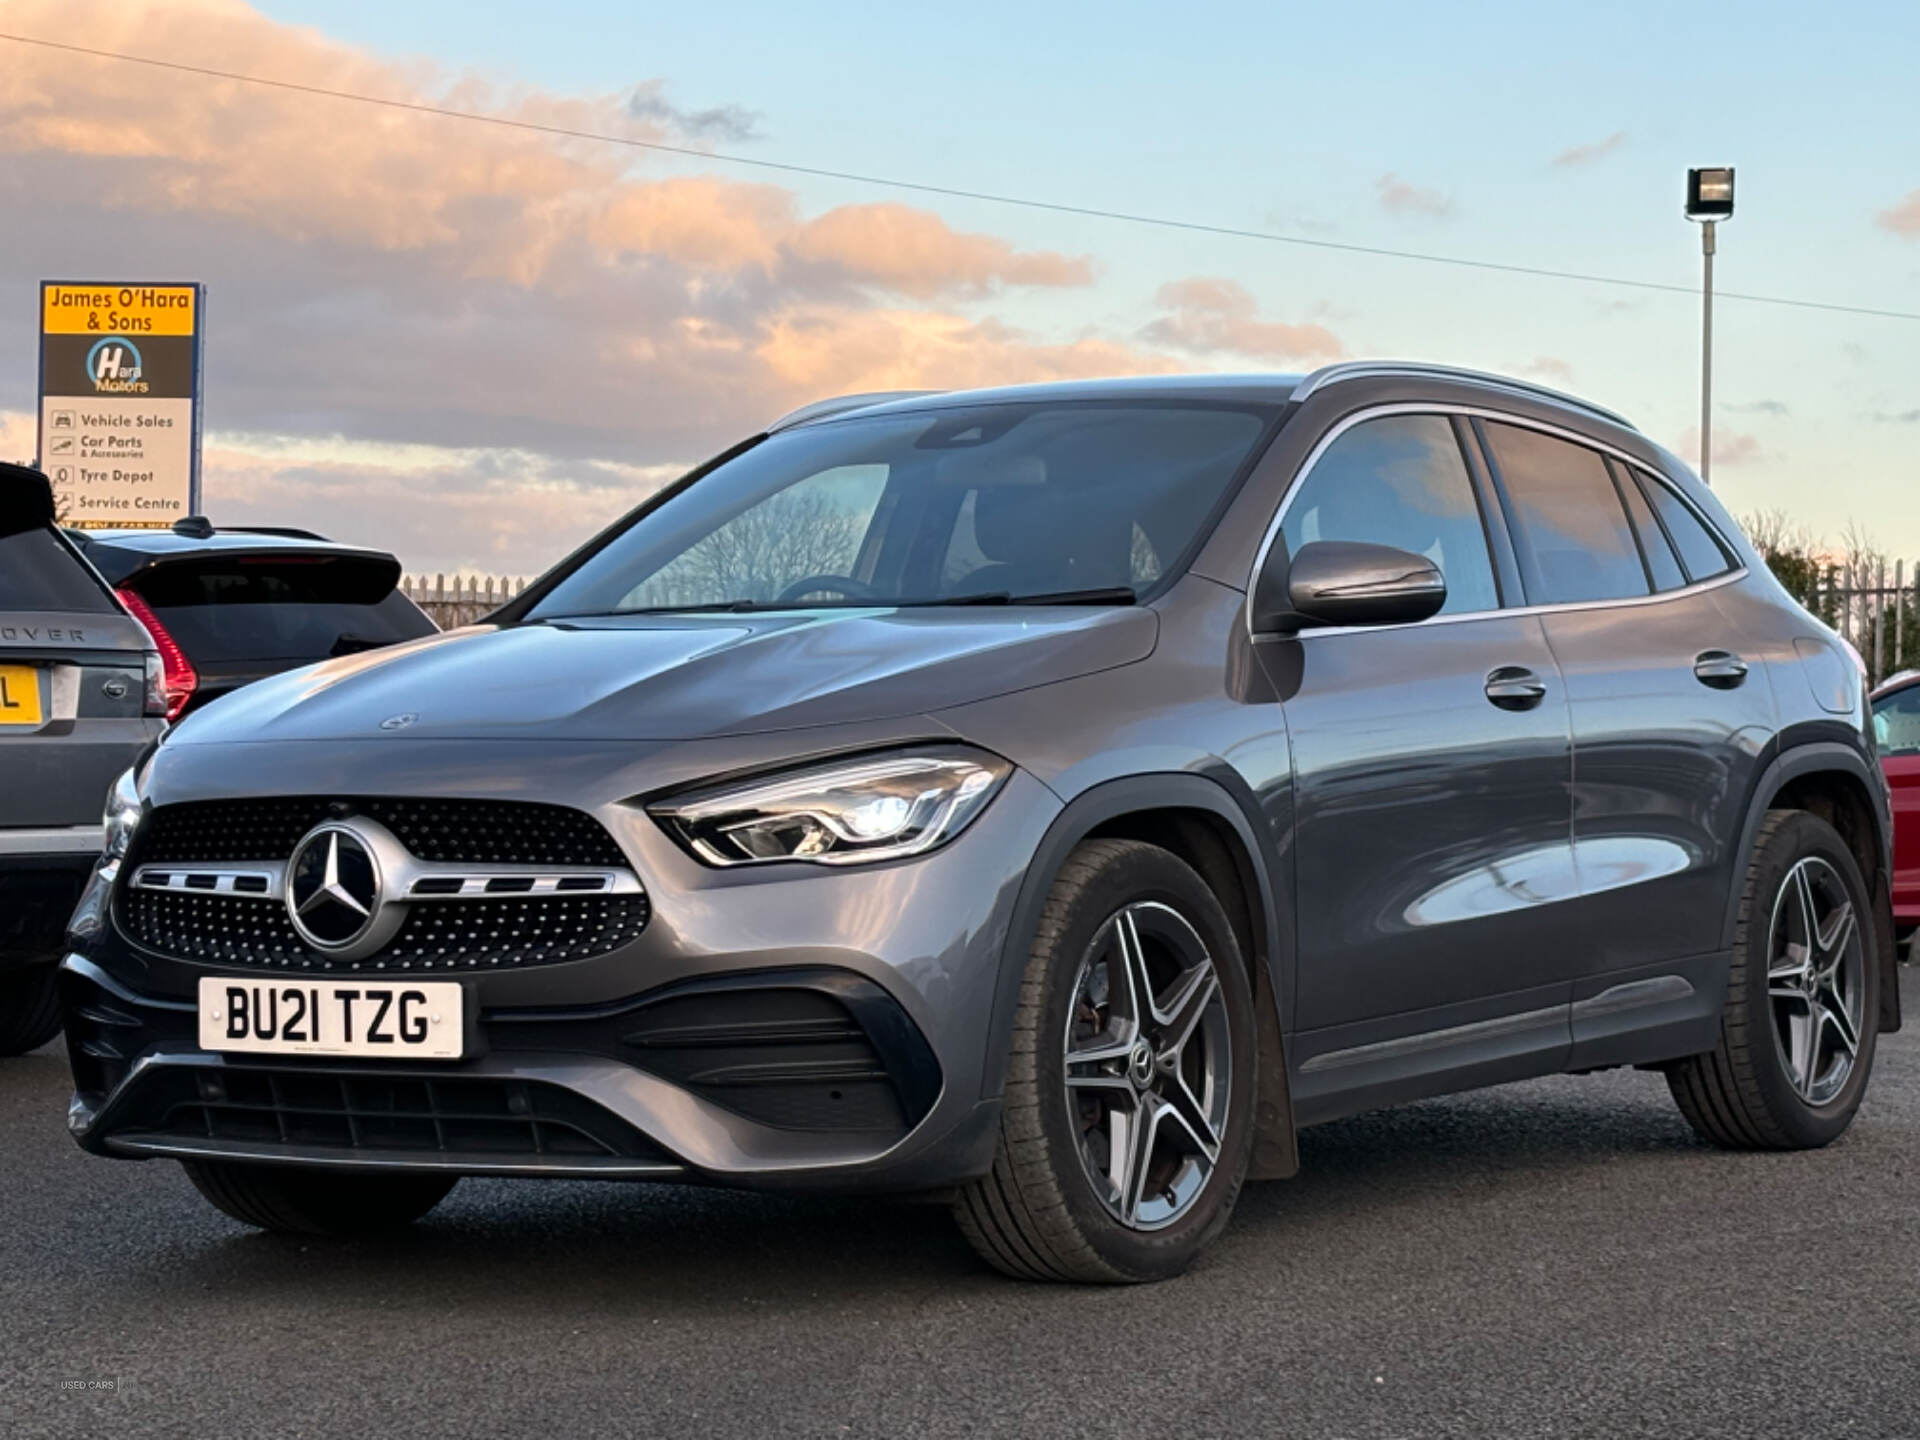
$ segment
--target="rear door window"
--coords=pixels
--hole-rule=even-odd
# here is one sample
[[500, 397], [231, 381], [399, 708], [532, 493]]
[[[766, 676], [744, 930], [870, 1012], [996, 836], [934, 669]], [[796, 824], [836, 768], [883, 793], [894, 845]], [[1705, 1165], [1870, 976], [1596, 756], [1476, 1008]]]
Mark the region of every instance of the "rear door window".
[[1643, 472], [1638, 477], [1684, 565], [1690, 580], [1696, 583], [1725, 573], [1732, 568], [1732, 563], [1723, 546], [1686, 503], [1666, 485]]
[[394, 588], [395, 572], [391, 564], [348, 557], [242, 555], [163, 566], [134, 579], [132, 585], [170, 634], [195, 661], [312, 661], [377, 647], [433, 633], [432, 621]]
[[40, 527], [0, 537], [0, 611], [28, 611], [113, 613], [117, 608], [107, 591], [85, 562], [78, 558], [52, 531]]
[[1483, 433], [1514, 529], [1514, 541], [1530, 603], [1577, 603], [1639, 597], [1650, 593], [1648, 575], [1604, 458], [1594, 450], [1524, 427], [1493, 422], [1483, 425]]
[[1500, 606], [1482, 516], [1451, 422], [1442, 416], [1410, 415], [1367, 420], [1340, 435], [1319, 458], [1288, 505], [1281, 531], [1290, 556], [1315, 541], [1354, 541], [1385, 545], [1423, 555], [1440, 569], [1448, 590], [1442, 614], [1496, 610]]

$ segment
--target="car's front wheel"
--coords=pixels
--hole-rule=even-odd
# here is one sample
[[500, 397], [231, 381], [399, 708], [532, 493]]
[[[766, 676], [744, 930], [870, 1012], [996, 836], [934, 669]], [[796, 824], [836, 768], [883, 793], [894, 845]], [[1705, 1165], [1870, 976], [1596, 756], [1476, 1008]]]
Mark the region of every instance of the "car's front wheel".
[[182, 1161], [183, 1167], [198, 1192], [220, 1211], [243, 1223], [267, 1231], [336, 1236], [366, 1235], [404, 1227], [431, 1211], [453, 1188], [458, 1178], [431, 1174], [362, 1174], [235, 1162]]
[[1168, 851], [1135, 841], [1099, 840], [1078, 846], [1055, 880], [1027, 961], [1015, 1019], [999, 1141], [991, 1174], [965, 1188], [955, 1205], [958, 1222], [979, 1253], [998, 1269], [1020, 1278], [1098, 1282], [1142, 1282], [1175, 1276], [1225, 1227], [1243, 1182], [1251, 1150], [1255, 1076], [1253, 999], [1240, 949], [1219, 900], [1196, 872]]
[[1879, 984], [1874, 912], [1856, 861], [1840, 834], [1824, 820], [1805, 811], [1778, 810], [1768, 813], [1756, 839], [1742, 895], [1719, 1038], [1714, 1050], [1668, 1066], [1669, 1086], [1684, 1116], [1702, 1137], [1727, 1148], [1794, 1149], [1823, 1146], [1846, 1131], [1859, 1105], [1871, 1070], [1878, 1028]]

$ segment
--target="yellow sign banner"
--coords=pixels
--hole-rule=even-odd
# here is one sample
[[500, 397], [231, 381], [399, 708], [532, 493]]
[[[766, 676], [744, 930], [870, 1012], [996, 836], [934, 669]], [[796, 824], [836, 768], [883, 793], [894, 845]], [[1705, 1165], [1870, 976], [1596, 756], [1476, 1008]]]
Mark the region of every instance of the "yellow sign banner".
[[123, 335], [192, 336], [196, 326], [195, 286], [49, 284], [43, 287], [42, 333], [52, 335]]

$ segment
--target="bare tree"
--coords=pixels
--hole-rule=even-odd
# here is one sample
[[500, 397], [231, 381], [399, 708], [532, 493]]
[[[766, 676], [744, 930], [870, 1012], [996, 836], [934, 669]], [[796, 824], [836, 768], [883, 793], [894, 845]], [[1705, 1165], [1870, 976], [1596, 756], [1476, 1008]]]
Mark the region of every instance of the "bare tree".
[[849, 512], [819, 490], [801, 486], [779, 493], [743, 512], [703, 538], [638, 586], [628, 602], [639, 607], [721, 603], [735, 599], [767, 603], [801, 579], [817, 575], [849, 575], [855, 563], [868, 516]]
[[1767, 559], [1783, 554], [1813, 555], [1817, 547], [1810, 530], [1802, 523], [1795, 520], [1781, 507], [1768, 510], [1757, 510], [1739, 517], [1739, 522], [1753, 545]]

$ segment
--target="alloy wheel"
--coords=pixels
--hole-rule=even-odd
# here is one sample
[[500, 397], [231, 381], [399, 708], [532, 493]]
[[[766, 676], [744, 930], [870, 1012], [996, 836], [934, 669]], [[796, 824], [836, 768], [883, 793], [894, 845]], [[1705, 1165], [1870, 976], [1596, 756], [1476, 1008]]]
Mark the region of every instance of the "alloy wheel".
[[1799, 860], [1789, 871], [1774, 902], [1769, 941], [1768, 995], [1776, 1045], [1790, 1081], [1800, 1098], [1812, 1107], [1827, 1104], [1840, 1094], [1852, 1072], [1862, 1038], [1865, 948], [1853, 901], [1838, 871], [1824, 859], [1810, 856]]
[[1076, 977], [1064, 1040], [1066, 1098], [1085, 1172], [1106, 1209], [1129, 1229], [1154, 1230], [1172, 1224], [1194, 1207], [1218, 1161], [1230, 1104], [1231, 1038], [1224, 998], [1212, 956], [1195, 928], [1176, 909], [1158, 902], [1137, 902], [1118, 911], [1098, 931]]

